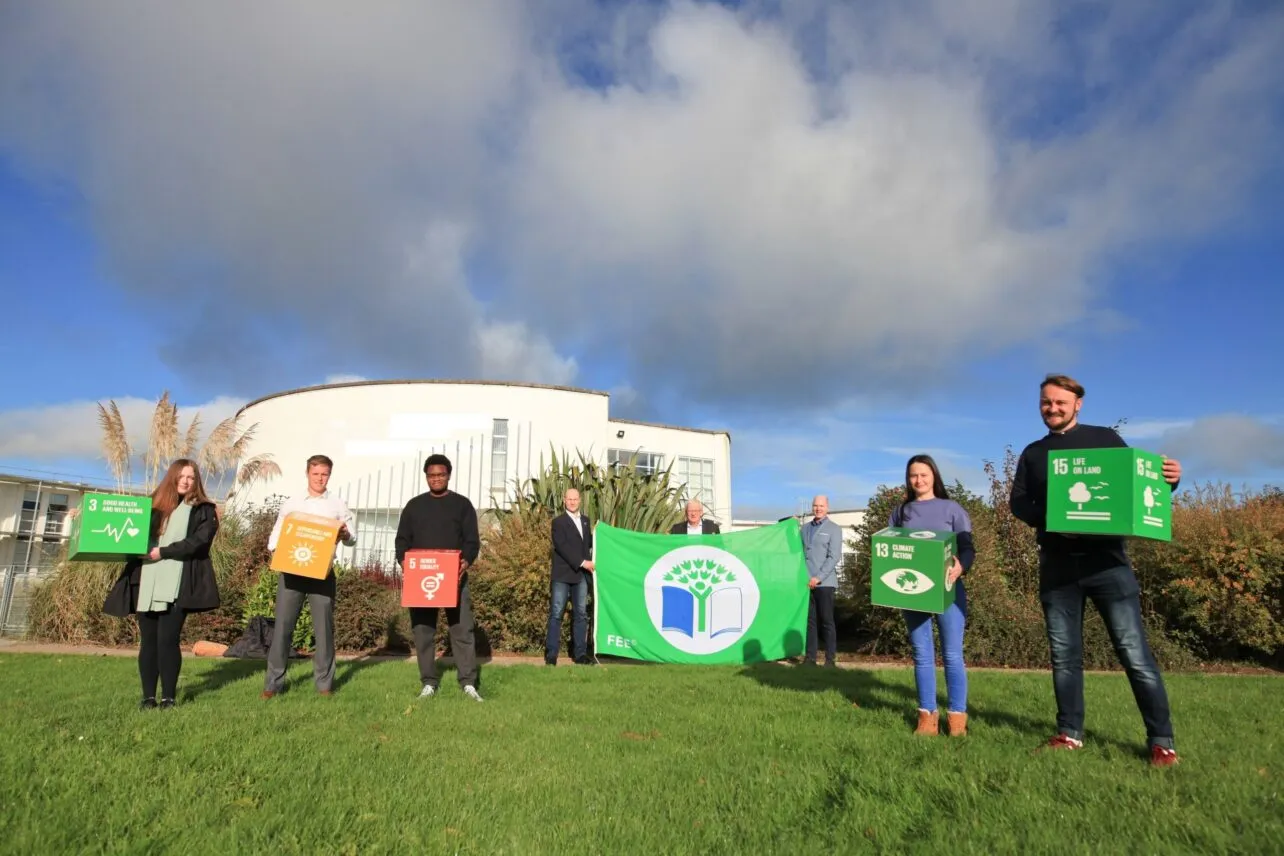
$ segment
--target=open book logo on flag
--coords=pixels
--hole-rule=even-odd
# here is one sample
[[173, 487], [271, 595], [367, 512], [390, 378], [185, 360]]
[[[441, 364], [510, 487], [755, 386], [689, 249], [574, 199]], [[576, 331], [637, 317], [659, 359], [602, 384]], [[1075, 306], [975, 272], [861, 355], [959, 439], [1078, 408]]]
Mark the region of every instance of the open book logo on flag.
[[694, 545], [681, 547], [664, 554], [653, 564], [646, 576], [644, 589], [650, 621], [670, 644], [687, 653], [704, 654], [722, 650], [734, 644], [752, 624], [759, 605], [759, 589], [753, 575], [741, 560], [731, 553], [713, 546]]

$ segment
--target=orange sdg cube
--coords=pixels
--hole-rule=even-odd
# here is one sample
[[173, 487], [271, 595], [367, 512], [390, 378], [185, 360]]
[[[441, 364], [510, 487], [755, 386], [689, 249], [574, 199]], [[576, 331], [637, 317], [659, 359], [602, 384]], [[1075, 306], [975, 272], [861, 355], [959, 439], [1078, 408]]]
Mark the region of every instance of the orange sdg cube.
[[269, 568], [275, 572], [292, 574], [317, 579], [324, 579], [328, 576], [335, 551], [341, 524], [340, 520], [303, 513], [291, 512], [285, 518]]

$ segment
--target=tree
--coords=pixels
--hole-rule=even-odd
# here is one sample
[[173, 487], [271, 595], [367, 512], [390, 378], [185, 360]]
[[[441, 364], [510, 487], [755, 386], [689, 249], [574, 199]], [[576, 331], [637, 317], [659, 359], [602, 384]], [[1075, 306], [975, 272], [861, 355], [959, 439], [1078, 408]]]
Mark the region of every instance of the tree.
[[706, 603], [716, 586], [724, 582], [734, 582], [736, 578], [735, 574], [713, 560], [696, 559], [682, 562], [676, 565], [665, 574], [663, 580], [684, 586], [695, 599], [696, 605], [697, 632], [706, 631]]
[[651, 474], [638, 472], [633, 465], [601, 466], [578, 451], [574, 460], [564, 453], [560, 458], [555, 450], [550, 450], [552, 462], [545, 467], [542, 460], [540, 474], [518, 483], [515, 499], [507, 509], [496, 509], [501, 521], [505, 515], [521, 515], [527, 518], [551, 518], [562, 511], [564, 493], [569, 488], [576, 488], [581, 494], [582, 512], [590, 518], [621, 528], [650, 533], [663, 533], [682, 518], [682, 492], [686, 485], [672, 485], [669, 469]]

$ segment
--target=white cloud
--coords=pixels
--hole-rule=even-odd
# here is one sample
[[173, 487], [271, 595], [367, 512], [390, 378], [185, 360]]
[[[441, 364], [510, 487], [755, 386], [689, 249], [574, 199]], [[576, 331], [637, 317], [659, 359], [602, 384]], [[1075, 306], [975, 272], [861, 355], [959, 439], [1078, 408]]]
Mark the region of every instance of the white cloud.
[[[1278, 9], [1243, 15], [1238, 4], [1210, 3], [1195, 14], [1165, 2], [1101, 4], [1099, 15], [1082, 15], [1050, 0], [932, 0], [918, 4], [750, 3], [736, 12], [707, 4], [443, 2], [264, 4], [145, 3], [48, 2], [24, 4], [0, 32], [0, 153], [24, 173], [70, 186], [84, 202], [110, 277], [141, 298], [168, 297], [178, 282], [210, 297], [175, 318], [160, 299], [146, 304], [172, 336], [161, 352], [174, 369], [218, 389], [258, 388], [283, 352], [309, 366], [332, 359], [336, 342], [364, 369], [396, 375], [482, 376], [570, 382], [589, 355], [619, 364], [643, 399], [658, 393], [778, 403], [835, 401], [853, 391], [890, 390], [906, 397], [950, 382], [960, 359], [1034, 341], [1055, 350], [1075, 325], [1103, 315], [1097, 281], [1118, 253], [1158, 240], [1202, 233], [1238, 210], [1245, 190], [1272, 155], [1278, 116], [1269, 108], [1281, 77], [1273, 62], [1284, 28]], [[834, 385], [823, 369], [859, 366]]]
[[368, 380], [364, 376], [356, 374], [340, 373], [326, 376], [323, 382], [325, 384], [358, 383]]
[[531, 332], [523, 323], [485, 323], [476, 331], [476, 345], [478, 352], [477, 366], [481, 378], [539, 382], [557, 385], [571, 385], [575, 379], [578, 369], [575, 359], [561, 357], [545, 337]]
[[1192, 425], [1193, 419], [1148, 419], [1150, 420], [1129, 421], [1124, 423], [1120, 428], [1119, 433], [1127, 440], [1132, 443], [1150, 440], [1160, 437], [1176, 429], [1187, 428]]
[[1172, 429], [1162, 434], [1150, 447], [1155, 451], [1182, 461], [1184, 478], [1187, 482], [1228, 477], [1264, 477], [1284, 471], [1284, 426], [1277, 421], [1270, 421], [1242, 414], [1224, 414], [1195, 419], [1189, 425]]
[[[88, 460], [101, 459], [102, 434], [98, 424], [97, 401], [74, 401], [44, 406], [0, 411], [0, 457], [33, 461]], [[141, 451], [146, 448], [148, 432], [156, 401], [125, 397], [115, 399], [127, 430], [131, 448]], [[200, 414], [203, 433], [238, 410], [245, 402], [238, 398], [218, 397], [202, 404], [190, 405], [179, 404], [180, 428], [185, 431], [195, 415]]]

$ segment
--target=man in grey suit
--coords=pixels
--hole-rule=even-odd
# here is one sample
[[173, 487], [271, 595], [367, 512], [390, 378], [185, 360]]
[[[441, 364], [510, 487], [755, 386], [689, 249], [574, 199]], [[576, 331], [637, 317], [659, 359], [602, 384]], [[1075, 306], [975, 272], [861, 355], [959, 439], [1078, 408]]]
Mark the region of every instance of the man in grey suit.
[[837, 568], [842, 553], [842, 532], [839, 526], [828, 517], [828, 501], [826, 496], [818, 495], [813, 500], [813, 519], [800, 527], [809, 579], [810, 595], [805, 660], [805, 664], [816, 665], [818, 652], [818, 626], [824, 637], [825, 665], [833, 668], [836, 664], [836, 627], [834, 617], [835, 592], [837, 583]]

